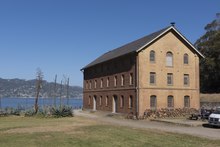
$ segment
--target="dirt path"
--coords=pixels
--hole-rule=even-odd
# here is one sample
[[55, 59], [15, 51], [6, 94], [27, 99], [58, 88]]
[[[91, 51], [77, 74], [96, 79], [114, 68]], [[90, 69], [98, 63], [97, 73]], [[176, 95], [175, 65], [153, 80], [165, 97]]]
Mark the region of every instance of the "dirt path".
[[212, 139], [220, 140], [220, 128], [206, 128], [201, 126], [199, 127], [189, 127], [177, 125], [170, 124], [158, 122], [149, 121], [145, 120], [138, 120], [140, 121], [134, 120], [130, 120], [118, 118], [114, 118], [106, 116], [106, 113], [89, 113], [85, 111], [75, 111], [75, 115], [78, 116], [84, 117], [96, 120], [100, 122], [116, 125], [131, 127], [133, 128], [148, 129], [163, 131], [175, 133], [185, 134]]

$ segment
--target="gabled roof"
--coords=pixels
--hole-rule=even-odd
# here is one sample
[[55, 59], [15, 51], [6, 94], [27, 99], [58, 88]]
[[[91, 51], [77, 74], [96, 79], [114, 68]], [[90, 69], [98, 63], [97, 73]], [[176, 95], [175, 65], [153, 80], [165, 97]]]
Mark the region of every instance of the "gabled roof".
[[151, 34], [139, 39], [129, 43], [120, 47], [110, 51], [102, 55], [89, 64], [83, 68], [81, 69], [83, 70], [90, 67], [115, 58], [128, 54], [134, 52], [138, 52], [145, 48], [157, 39], [166, 33], [171, 30], [173, 30], [196, 52], [199, 56], [204, 58], [204, 56], [188, 41], [175, 27], [171, 26], [170, 26], [168, 27], [167, 27]]

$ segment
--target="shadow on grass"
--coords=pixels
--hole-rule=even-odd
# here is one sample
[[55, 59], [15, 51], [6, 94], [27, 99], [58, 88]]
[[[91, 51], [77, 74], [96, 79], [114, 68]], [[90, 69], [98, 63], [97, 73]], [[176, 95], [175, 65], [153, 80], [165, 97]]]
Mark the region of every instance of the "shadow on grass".
[[206, 124], [201, 125], [205, 128], [218, 129], [220, 130], [220, 127], [216, 126], [209, 125], [208, 123], [204, 123]]

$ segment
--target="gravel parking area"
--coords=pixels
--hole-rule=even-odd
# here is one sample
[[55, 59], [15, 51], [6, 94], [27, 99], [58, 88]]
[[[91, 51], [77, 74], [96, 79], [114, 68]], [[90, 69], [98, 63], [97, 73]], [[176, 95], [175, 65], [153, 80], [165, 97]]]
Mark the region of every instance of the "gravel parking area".
[[[129, 127], [143, 129], [149, 129], [161, 131], [177, 133], [184, 134], [186, 134], [195, 136], [202, 137], [215, 140], [220, 140], [220, 128], [212, 128], [207, 125], [207, 122], [195, 121], [194, 122], [194, 123], [198, 123], [200, 125], [194, 126], [192, 125], [191, 127], [186, 125], [181, 125], [180, 122], [182, 121], [178, 120], [179, 121], [176, 120], [171, 123], [163, 122], [161, 121], [159, 122], [147, 120], [133, 120], [125, 119], [122, 117], [109, 117], [109, 113], [103, 112], [94, 112], [92, 113], [88, 111], [79, 111], [79, 110], [74, 112], [75, 116], [79, 116], [97, 120], [97, 121], [114, 125], [126, 126]], [[190, 122], [193, 123], [193, 121]]]

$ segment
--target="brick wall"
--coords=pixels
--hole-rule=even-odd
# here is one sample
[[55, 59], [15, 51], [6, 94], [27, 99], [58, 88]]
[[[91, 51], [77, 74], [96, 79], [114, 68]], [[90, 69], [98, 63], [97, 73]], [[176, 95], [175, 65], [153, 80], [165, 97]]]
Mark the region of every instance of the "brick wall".
[[[129, 54], [122, 57], [102, 63], [84, 70], [84, 84], [83, 107], [86, 109], [93, 109], [94, 105], [94, 98], [96, 101], [96, 110], [111, 111], [112, 113], [113, 109], [113, 102], [115, 98], [117, 105], [116, 112], [123, 113], [136, 112], [136, 95], [135, 84], [136, 86], [135, 80], [136, 82], [135, 75], [135, 66], [136, 58], [135, 54]], [[129, 108], [129, 98], [132, 97], [132, 106], [133, 107]], [[108, 97], [108, 103], [106, 106], [106, 97]], [[130, 80], [131, 75], [133, 79], [133, 83], [131, 83], [131, 78]], [[107, 86], [107, 80], [109, 80], [109, 86]], [[123, 76], [124, 81], [122, 86], [122, 78]], [[121, 97], [123, 97], [123, 105], [122, 107], [122, 102]], [[101, 98], [101, 103], [100, 101]]]

